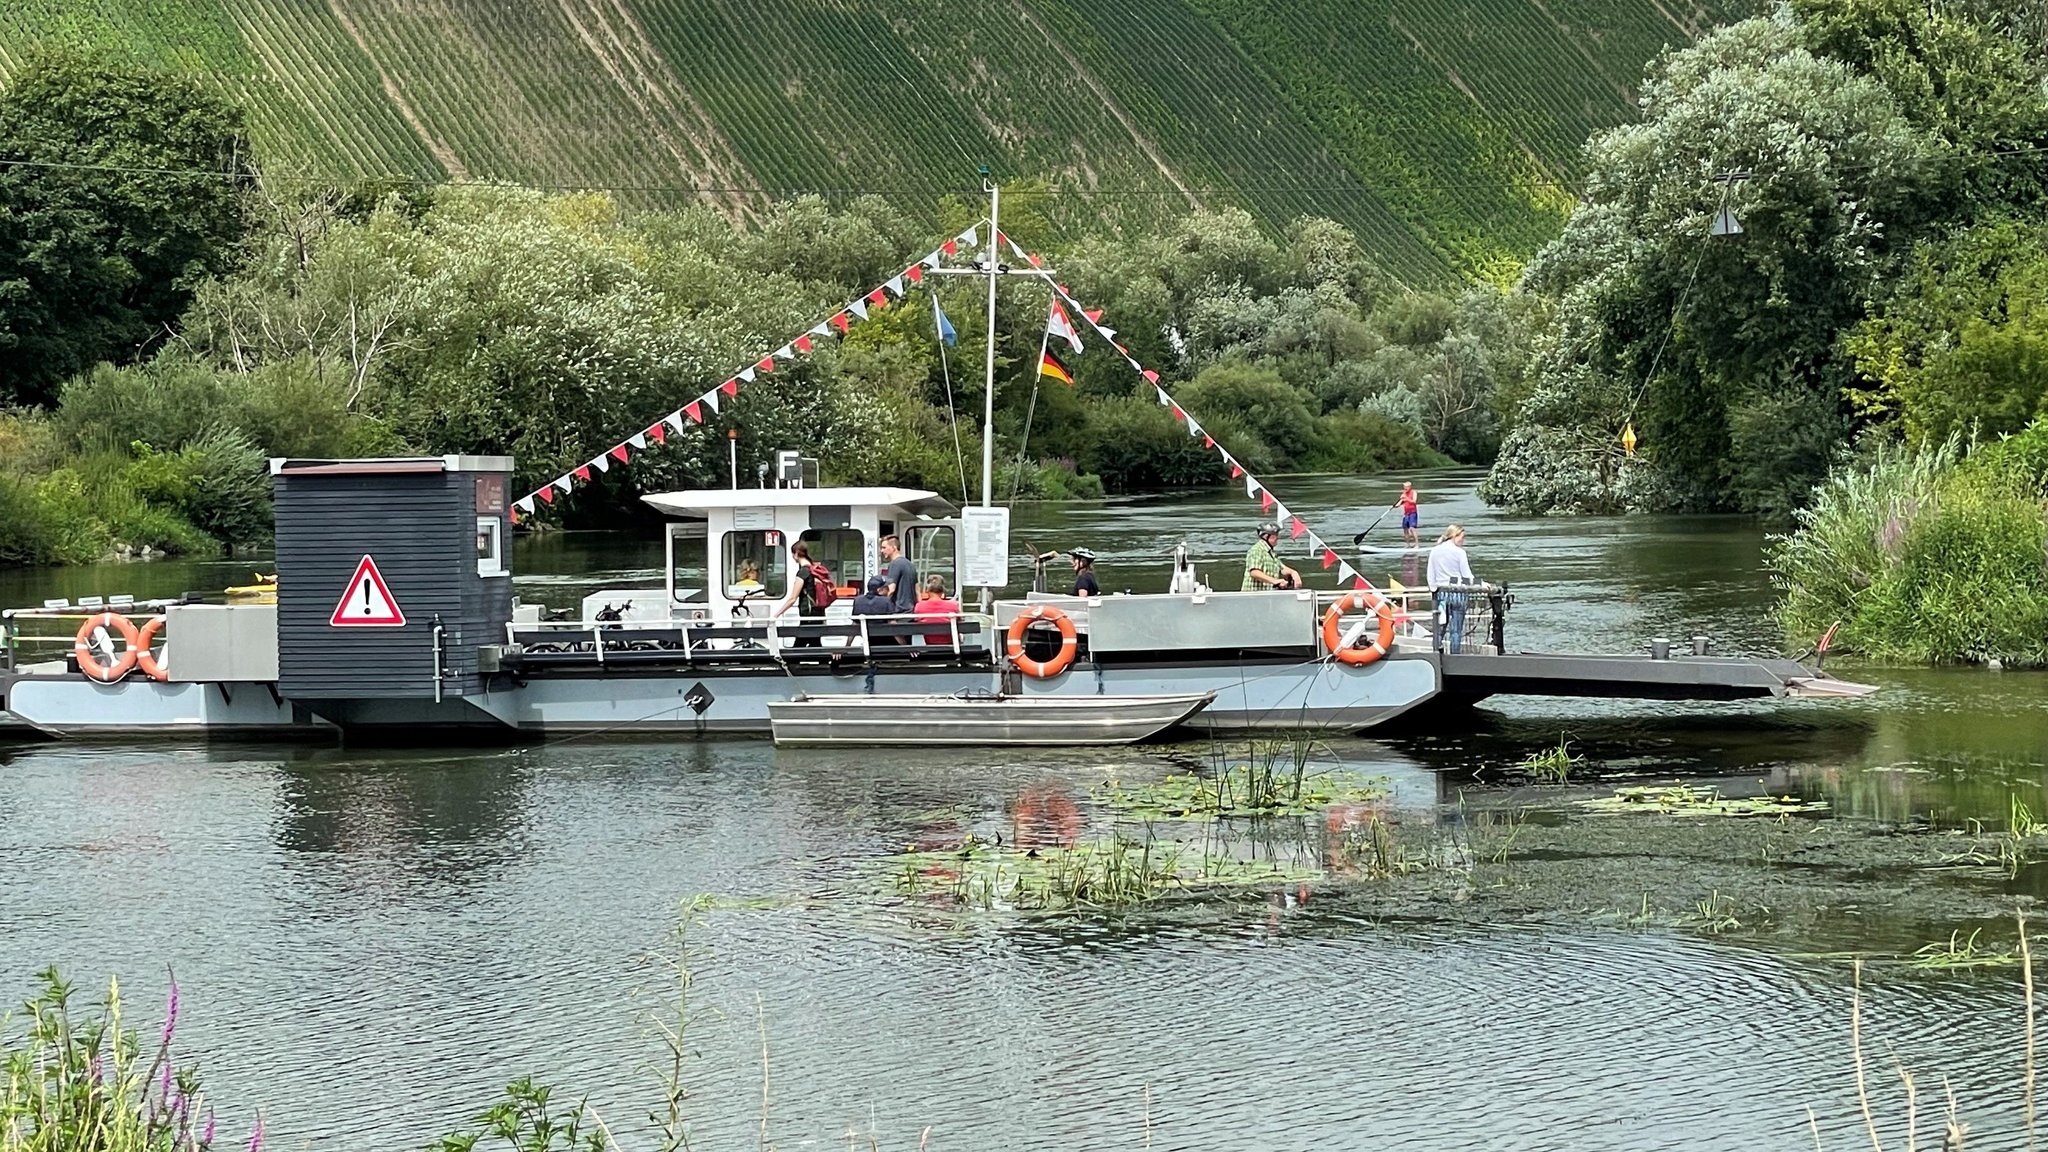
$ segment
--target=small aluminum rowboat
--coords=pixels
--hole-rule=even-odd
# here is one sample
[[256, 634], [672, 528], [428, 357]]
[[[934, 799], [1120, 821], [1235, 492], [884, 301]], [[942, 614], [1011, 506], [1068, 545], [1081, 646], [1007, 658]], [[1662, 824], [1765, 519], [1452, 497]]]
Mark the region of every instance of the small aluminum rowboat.
[[1188, 694], [1108, 696], [854, 695], [809, 696], [767, 703], [774, 743], [785, 746], [968, 745], [995, 746], [1129, 745], [1181, 724], [1213, 701], [1214, 692]]

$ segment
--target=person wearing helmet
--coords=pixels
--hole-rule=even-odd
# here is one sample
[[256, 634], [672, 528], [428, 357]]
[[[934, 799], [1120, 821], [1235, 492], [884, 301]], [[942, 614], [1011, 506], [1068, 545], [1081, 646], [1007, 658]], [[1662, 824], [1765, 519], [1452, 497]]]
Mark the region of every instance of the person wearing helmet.
[[1079, 597], [1092, 597], [1101, 595], [1094, 569], [1095, 554], [1091, 550], [1084, 547], [1071, 550], [1069, 554], [1075, 573], [1075, 583], [1072, 595]]
[[1280, 535], [1280, 526], [1273, 522], [1259, 524], [1256, 533], [1257, 539], [1248, 551], [1245, 560], [1246, 573], [1240, 590], [1245, 591], [1298, 589], [1303, 586], [1298, 572], [1282, 563], [1276, 551]]

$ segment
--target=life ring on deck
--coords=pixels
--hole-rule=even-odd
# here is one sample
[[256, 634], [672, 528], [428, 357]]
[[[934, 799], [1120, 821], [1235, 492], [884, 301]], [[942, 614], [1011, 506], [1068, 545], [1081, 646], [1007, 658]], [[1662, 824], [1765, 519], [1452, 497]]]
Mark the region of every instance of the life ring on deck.
[[167, 682], [169, 678], [167, 669], [151, 648], [164, 625], [165, 617], [157, 616], [147, 621], [138, 631], [135, 650], [137, 670], [159, 683]]
[[[138, 629], [124, 616], [110, 612], [103, 612], [85, 620], [75, 635], [74, 654], [81, 672], [89, 678], [105, 683], [120, 679], [135, 667], [138, 658], [136, 650], [139, 640]], [[93, 649], [94, 633], [102, 628], [110, 630], [121, 637], [124, 647], [120, 655], [109, 664], [101, 664]]]
[[[1039, 680], [1058, 676], [1071, 665], [1077, 654], [1077, 632], [1072, 620], [1059, 608], [1048, 605], [1037, 605], [1017, 616], [1008, 628], [1006, 651], [1008, 659], [1025, 674]], [[1060, 650], [1048, 660], [1041, 661], [1027, 655], [1024, 650], [1024, 637], [1032, 625], [1041, 621], [1056, 626], [1061, 637]]]
[[[1395, 635], [1395, 614], [1390, 602], [1375, 591], [1358, 589], [1347, 593], [1336, 601], [1325, 614], [1322, 630], [1323, 645], [1336, 661], [1350, 665], [1361, 666], [1376, 662], [1393, 649]], [[1342, 633], [1342, 617], [1353, 607], [1359, 607], [1377, 618], [1377, 638], [1373, 644], [1363, 647], [1350, 647], [1345, 645]]]

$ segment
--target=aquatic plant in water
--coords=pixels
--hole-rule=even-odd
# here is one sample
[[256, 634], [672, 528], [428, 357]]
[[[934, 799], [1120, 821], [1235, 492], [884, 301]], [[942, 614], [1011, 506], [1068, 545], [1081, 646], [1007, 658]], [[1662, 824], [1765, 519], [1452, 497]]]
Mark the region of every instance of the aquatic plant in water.
[[1231, 764], [1209, 774], [1191, 773], [1169, 775], [1157, 781], [1129, 784], [1119, 780], [1106, 781], [1092, 789], [1090, 798], [1122, 815], [1160, 819], [1208, 818], [1229, 819], [1312, 814], [1334, 804], [1364, 803], [1384, 798], [1388, 791], [1386, 778], [1361, 776], [1342, 772], [1307, 772], [1304, 766], [1279, 769], [1269, 762]]
[[1514, 765], [1514, 769], [1522, 775], [1549, 783], [1562, 784], [1567, 782], [1572, 772], [1584, 763], [1584, 757], [1571, 752], [1569, 743], [1562, 735], [1555, 747], [1528, 755]]
[[1916, 950], [1908, 960], [1909, 966], [1921, 969], [1947, 970], [2013, 966], [2021, 963], [2021, 951], [2017, 945], [2001, 948], [1979, 944], [1982, 928], [1971, 930], [1966, 938], [1958, 929], [1946, 940], [1928, 944]]
[[1147, 836], [1141, 839], [1115, 832], [1106, 840], [1024, 850], [971, 836], [955, 849], [905, 852], [893, 858], [898, 893], [910, 896], [939, 896], [958, 906], [973, 909], [1047, 912], [1094, 911], [1134, 907], [1180, 892], [1205, 888], [1247, 887], [1280, 882], [1303, 882], [1319, 878], [1320, 872], [1224, 854], [1192, 851], [1184, 845]]
[[1828, 802], [1785, 795], [1732, 798], [1722, 798], [1716, 788], [1671, 785], [1667, 786], [1634, 786], [1617, 788], [1613, 796], [1575, 801], [1578, 806], [1587, 811], [1605, 813], [1649, 813], [1678, 816], [1711, 816], [1734, 817], [1781, 816], [1824, 813], [1829, 810]]
[[[79, 1012], [73, 1005], [74, 988], [52, 968], [38, 974], [38, 993], [0, 1025], [0, 1064], [7, 1080], [0, 1094], [0, 1150], [7, 1152], [205, 1152], [215, 1146], [216, 1124], [193, 1069], [177, 1067], [172, 1051], [179, 1016], [179, 989], [172, 979], [166, 1014], [153, 1049], [145, 1050], [136, 1031], [124, 1025], [119, 982], [111, 980], [105, 1000], [94, 1010]], [[260, 1117], [247, 1152], [261, 1152], [263, 1137]], [[13, 1031], [17, 1020], [27, 1025], [22, 1032]]]

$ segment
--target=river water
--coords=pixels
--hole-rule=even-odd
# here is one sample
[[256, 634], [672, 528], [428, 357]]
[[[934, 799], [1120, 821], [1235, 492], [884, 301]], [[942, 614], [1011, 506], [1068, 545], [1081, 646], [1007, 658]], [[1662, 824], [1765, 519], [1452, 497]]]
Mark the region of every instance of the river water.
[[[1172, 1149], [1810, 1147], [1809, 1106], [1827, 1148], [1864, 1145], [1850, 1053], [1851, 954], [1867, 956], [1862, 1011], [1874, 1111], [1894, 1143], [1905, 1108], [1894, 1060], [1917, 1074], [1922, 1117], [1937, 1115], [1945, 1075], [1980, 1147], [2012, 1137], [2021, 1116], [2022, 1013], [2015, 969], [1925, 972], [1897, 960], [1956, 929], [1998, 931], [1997, 909], [2048, 889], [2033, 869], [1897, 867], [1896, 847], [2005, 825], [2015, 797], [2042, 814], [2048, 681], [2027, 673], [1853, 669], [1885, 690], [1867, 701], [1688, 705], [1508, 700], [1431, 728], [1336, 742], [1328, 757], [1389, 781], [1388, 818], [1432, 835], [1492, 811], [1530, 812], [1546, 848], [1399, 896], [1375, 880], [1319, 882], [1240, 898], [1174, 899], [1145, 912], [1068, 918], [946, 907], [896, 891], [889, 854], [1007, 828], [1022, 795], [1071, 797], [1083, 824], [1107, 820], [1089, 789], [1199, 766], [1215, 747], [1077, 753], [780, 752], [763, 742], [572, 741], [517, 749], [403, 751], [251, 746], [0, 746], [0, 970], [10, 1000], [53, 963], [89, 990], [120, 974], [130, 1012], [160, 1002], [172, 968], [185, 1002], [180, 1038], [235, 1132], [262, 1109], [275, 1148], [417, 1148], [482, 1108], [505, 1081], [528, 1073], [590, 1102], [627, 1147], [653, 1147], [646, 1121], [663, 1097], [650, 1007], [675, 981], [659, 962], [687, 900], [711, 898], [690, 920], [689, 1114], [698, 1149], [836, 1147], [966, 1149], [1112, 1147]], [[1464, 522], [1475, 569], [1516, 589], [1509, 646], [1532, 650], [1632, 650], [1648, 638], [1709, 634], [1720, 650], [1778, 651], [1759, 528], [1726, 518], [1513, 521], [1482, 508], [1468, 472], [1417, 475], [1427, 525]], [[1039, 548], [1093, 547], [1106, 590], [1163, 588], [1167, 548], [1185, 540], [1212, 585], [1234, 588], [1255, 510], [1223, 493], [1020, 510], [1018, 534]], [[1825, 820], [1693, 822], [1744, 827], [1717, 840], [1643, 818], [1576, 816], [1570, 798], [1605, 793], [1615, 777], [1704, 779], [1827, 800]], [[659, 548], [641, 540], [564, 533], [519, 545], [520, 595], [566, 606], [594, 587], [659, 580]], [[244, 582], [247, 561], [0, 573], [0, 601], [125, 592], [144, 596]], [[1333, 540], [1369, 525], [1399, 484], [1388, 480], [1282, 482], [1288, 502]], [[1500, 767], [1562, 738], [1587, 757], [1589, 779], [1549, 791], [1501, 777]], [[1775, 842], [1864, 837], [1870, 861], [1774, 866]], [[1736, 926], [1688, 911], [1726, 898]], [[1393, 556], [1367, 574], [1409, 578]]]

